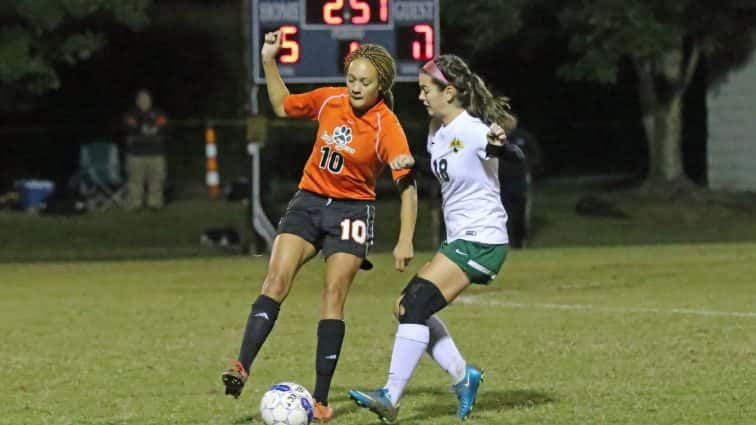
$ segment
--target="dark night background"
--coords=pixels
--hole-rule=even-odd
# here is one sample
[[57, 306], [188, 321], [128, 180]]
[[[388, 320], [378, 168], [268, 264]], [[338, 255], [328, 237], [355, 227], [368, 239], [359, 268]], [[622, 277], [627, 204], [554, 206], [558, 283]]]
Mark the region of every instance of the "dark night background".
[[[162, 0], [153, 9], [151, 23], [143, 31], [111, 30], [107, 46], [86, 62], [73, 67], [61, 67], [62, 88], [42, 98], [32, 111], [1, 114], [0, 193], [10, 190], [16, 178], [46, 178], [63, 184], [76, 167], [78, 144], [99, 139], [121, 140], [120, 121], [122, 113], [133, 104], [134, 91], [143, 86], [153, 91], [156, 104], [168, 113], [172, 121], [168, 150], [169, 184], [177, 195], [203, 185], [203, 122], [208, 119], [243, 120], [249, 108], [246, 94], [241, 9], [238, 1]], [[442, 52], [465, 56], [498, 94], [508, 95], [523, 127], [537, 135], [544, 155], [544, 177], [615, 173], [643, 176], [647, 162], [633, 72], [627, 66], [614, 85], [586, 82], [569, 82], [556, 78], [556, 68], [566, 60], [564, 41], [553, 39], [535, 46], [515, 37], [491, 51], [473, 55], [463, 46], [461, 29], [442, 21]], [[685, 100], [684, 159], [687, 174], [701, 184], [705, 177], [705, 66], [703, 62]], [[244, 127], [228, 125], [219, 127], [222, 177], [231, 178], [245, 174]], [[404, 82], [396, 87], [397, 111], [416, 147], [422, 146], [425, 117], [416, 98], [416, 86]], [[277, 136], [301, 148], [302, 155], [276, 155], [277, 159], [307, 157], [311, 134], [285, 134]], [[268, 106], [263, 93], [260, 98], [261, 112], [266, 115]], [[283, 169], [299, 170], [302, 166], [277, 163]], [[291, 85], [292, 91], [302, 91], [312, 86]]]

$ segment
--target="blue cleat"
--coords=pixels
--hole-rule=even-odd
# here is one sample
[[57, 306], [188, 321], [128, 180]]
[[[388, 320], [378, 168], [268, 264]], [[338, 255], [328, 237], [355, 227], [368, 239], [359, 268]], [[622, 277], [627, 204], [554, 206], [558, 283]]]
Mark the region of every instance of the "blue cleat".
[[398, 412], [398, 406], [394, 406], [390, 400], [386, 388], [376, 390], [363, 392], [358, 390], [350, 390], [348, 394], [350, 398], [354, 400], [357, 405], [361, 407], [366, 408], [377, 415], [384, 423], [391, 424], [396, 423]]
[[476, 400], [476, 396], [480, 385], [484, 378], [484, 372], [472, 365], [467, 365], [464, 378], [458, 383], [453, 385], [452, 387], [458, 399], [459, 403], [457, 411], [457, 415], [460, 420], [466, 420], [473, 408]]

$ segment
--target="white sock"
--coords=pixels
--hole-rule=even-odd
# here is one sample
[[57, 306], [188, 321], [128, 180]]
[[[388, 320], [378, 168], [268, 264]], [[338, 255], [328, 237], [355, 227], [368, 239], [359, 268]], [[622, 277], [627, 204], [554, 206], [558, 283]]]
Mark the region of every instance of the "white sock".
[[464, 378], [466, 371], [466, 362], [453, 340], [447, 328], [442, 320], [438, 316], [434, 315], [427, 321], [430, 333], [430, 341], [427, 350], [428, 354], [436, 361], [439, 366], [448, 372], [452, 379], [452, 383], [456, 384]]
[[429, 341], [429, 330], [428, 326], [416, 324], [400, 324], [397, 330], [390, 365], [388, 378], [385, 387], [388, 391], [389, 397], [393, 404], [396, 406], [401, 398], [404, 390], [427, 346]]

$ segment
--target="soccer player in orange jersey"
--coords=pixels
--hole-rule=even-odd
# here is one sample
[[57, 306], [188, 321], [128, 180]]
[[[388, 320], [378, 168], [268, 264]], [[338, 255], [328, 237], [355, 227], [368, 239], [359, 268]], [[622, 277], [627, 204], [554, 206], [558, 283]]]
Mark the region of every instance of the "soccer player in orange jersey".
[[305, 166], [299, 188], [280, 221], [267, 272], [259, 297], [255, 300], [248, 318], [239, 356], [232, 369], [222, 374], [227, 393], [238, 398], [247, 379], [251, 364], [273, 327], [281, 305], [291, 288], [294, 277], [300, 268], [321, 250], [326, 260], [325, 282], [322, 300], [322, 314], [317, 333], [316, 373], [314, 417], [322, 421], [330, 419], [334, 413], [328, 405], [328, 394], [345, 333], [344, 307], [349, 287], [367, 254], [373, 238], [375, 187], [376, 178], [388, 166], [399, 189], [401, 199], [400, 230], [394, 251], [395, 269], [403, 271], [413, 256], [413, 238], [417, 206], [417, 195], [411, 171], [399, 165], [411, 158], [406, 136], [391, 108], [393, 103], [392, 87], [395, 79], [395, 63], [389, 53], [380, 45], [364, 44], [345, 58], [346, 87], [326, 87], [300, 94], [290, 94], [279, 73], [275, 58], [281, 46], [281, 32], [266, 33], [261, 54], [269, 98], [276, 116], [305, 118], [318, 121], [319, 125], [311, 154]]

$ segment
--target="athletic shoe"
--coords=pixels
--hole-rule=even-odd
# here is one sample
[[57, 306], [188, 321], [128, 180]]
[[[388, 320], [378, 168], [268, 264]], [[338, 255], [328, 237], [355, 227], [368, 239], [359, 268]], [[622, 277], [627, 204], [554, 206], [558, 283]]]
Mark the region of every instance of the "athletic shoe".
[[458, 399], [459, 403], [457, 411], [457, 416], [462, 420], [466, 420], [473, 408], [476, 400], [476, 396], [480, 385], [484, 378], [484, 372], [472, 365], [467, 365], [465, 375], [463, 379], [452, 387]]
[[322, 422], [326, 422], [333, 418], [333, 410], [332, 408], [317, 401], [316, 400], [313, 410], [313, 415], [314, 419]]
[[384, 423], [391, 424], [396, 422], [398, 414], [398, 406], [393, 405], [389, 398], [387, 389], [383, 388], [377, 390], [364, 392], [357, 390], [350, 390], [349, 395], [356, 403], [360, 407], [366, 408], [377, 415]]
[[223, 372], [221, 376], [223, 384], [225, 385], [225, 394], [233, 396], [235, 398], [239, 397], [248, 378], [248, 374], [243, 365], [236, 359], [233, 363], [233, 367], [227, 371]]

